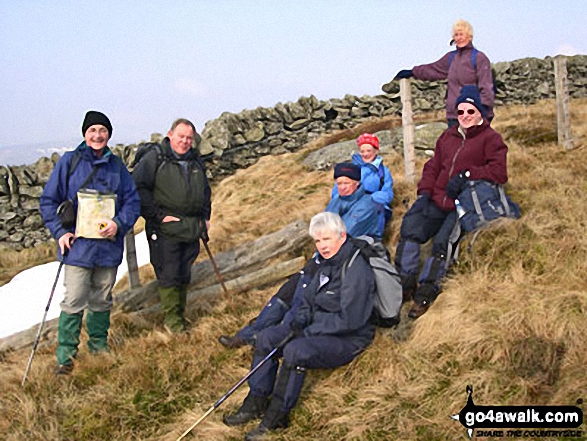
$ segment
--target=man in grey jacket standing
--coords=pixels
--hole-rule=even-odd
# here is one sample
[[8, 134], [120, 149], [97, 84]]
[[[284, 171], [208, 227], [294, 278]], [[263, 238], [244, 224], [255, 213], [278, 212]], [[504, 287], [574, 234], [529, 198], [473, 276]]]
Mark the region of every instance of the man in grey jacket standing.
[[199, 142], [200, 138], [191, 122], [186, 119], [178, 119], [172, 125], [167, 135], [159, 145], [155, 145], [138, 161], [133, 171], [133, 177], [141, 199], [141, 214], [145, 219], [151, 260], [159, 285], [158, 289], [166, 328], [173, 333], [179, 333], [187, 330], [184, 316], [188, 285], [191, 279], [191, 267], [200, 252], [199, 240], [204, 230], [208, 228], [211, 211], [211, 190], [206, 175], [205, 167], [194, 146], [194, 141]]

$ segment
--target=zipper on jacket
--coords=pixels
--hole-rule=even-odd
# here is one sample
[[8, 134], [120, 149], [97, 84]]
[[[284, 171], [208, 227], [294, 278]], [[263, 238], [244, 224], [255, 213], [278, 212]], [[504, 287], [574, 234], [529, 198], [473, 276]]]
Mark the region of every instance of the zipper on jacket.
[[[454, 169], [455, 162], [458, 155], [463, 148], [466, 140], [466, 138], [464, 134], [462, 134], [462, 138], [461, 145], [453, 157], [450, 169], [449, 170], [449, 181], [451, 176]], [[447, 197], [445, 191], [445, 194], [443, 198], [443, 206], [445, 206]]]

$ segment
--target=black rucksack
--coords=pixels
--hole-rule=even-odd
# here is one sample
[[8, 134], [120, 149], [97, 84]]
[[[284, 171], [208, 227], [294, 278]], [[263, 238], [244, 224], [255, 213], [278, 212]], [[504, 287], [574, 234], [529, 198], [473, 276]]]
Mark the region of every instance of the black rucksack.
[[390, 256], [386, 247], [380, 242], [375, 242], [374, 239], [368, 236], [360, 236], [356, 238], [351, 238], [352, 244], [359, 248], [343, 266], [342, 273], [343, 279], [346, 272], [360, 253], [372, 268], [376, 285], [376, 294], [375, 304], [371, 320], [376, 326], [387, 328], [397, 325], [400, 321], [400, 312], [403, 300], [402, 289], [398, 272], [390, 261]]
[[156, 171], [158, 171], [164, 163], [170, 159], [168, 155], [164, 154], [163, 150], [160, 144], [153, 142], [146, 143], [140, 144], [137, 148], [134, 159], [130, 167], [131, 171], [135, 169], [136, 165], [145, 157], [147, 153], [153, 150], [157, 151], [157, 162]]

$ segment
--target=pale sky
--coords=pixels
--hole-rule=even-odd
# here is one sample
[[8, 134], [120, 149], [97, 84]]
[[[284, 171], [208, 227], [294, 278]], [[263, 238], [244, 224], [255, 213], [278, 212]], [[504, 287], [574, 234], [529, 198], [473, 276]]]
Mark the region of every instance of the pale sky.
[[40, 155], [31, 144], [75, 147], [81, 140], [81, 123], [86, 110], [100, 110], [108, 115], [114, 127], [111, 145], [148, 139], [152, 132], [166, 132], [173, 119], [185, 116], [193, 121], [200, 132], [205, 122], [226, 111], [233, 112], [290, 101], [313, 94], [320, 99], [342, 98], [346, 93], [376, 95], [398, 70], [437, 60], [449, 50], [452, 22], [462, 17], [474, 26], [474, 44], [494, 62], [561, 54], [587, 54], [587, 3], [583, 0], [566, 1], [538, 0], [451, 1], [333, 0], [217, 0], [165, 1], [1, 0], [0, 5], [0, 164], [30, 163]]

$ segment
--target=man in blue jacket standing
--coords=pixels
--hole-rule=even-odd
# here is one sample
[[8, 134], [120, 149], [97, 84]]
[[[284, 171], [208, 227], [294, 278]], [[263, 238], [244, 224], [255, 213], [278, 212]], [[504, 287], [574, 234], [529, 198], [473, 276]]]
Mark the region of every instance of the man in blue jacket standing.
[[321, 261], [320, 268], [312, 278], [307, 289], [303, 293], [302, 302], [291, 325], [284, 324], [265, 329], [259, 333], [252, 363], [254, 369], [279, 343], [286, 342], [277, 353], [284, 358], [280, 368], [278, 358], [273, 358], [264, 363], [249, 380], [250, 391], [238, 411], [224, 417], [225, 424], [232, 426], [244, 424], [262, 416], [262, 420], [258, 427], [246, 435], [245, 440], [258, 441], [264, 438], [268, 431], [289, 426], [289, 413], [297, 403], [305, 378], [307, 369], [328, 369], [348, 364], [372, 343], [376, 328], [369, 321], [375, 302], [375, 282], [371, 267], [360, 254], [350, 263], [351, 258], [357, 250], [347, 236], [345, 224], [337, 214], [325, 212], [313, 216], [308, 231], [314, 240]]
[[[66, 262], [64, 272], [65, 295], [61, 305], [58, 329], [57, 374], [69, 374], [73, 368], [73, 361], [77, 354], [84, 310], [87, 309], [86, 326], [89, 338], [88, 347], [91, 353], [108, 351], [107, 337], [110, 324], [110, 312], [112, 305], [112, 289], [116, 279], [117, 268], [122, 260], [125, 234], [133, 227], [140, 213], [140, 198], [130, 175], [121, 159], [115, 156], [106, 145], [112, 134], [112, 125], [105, 114], [95, 111], [88, 111], [81, 126], [84, 140], [74, 151], [65, 153], [58, 162], [49, 179], [40, 198], [40, 208], [45, 224], [59, 244], [58, 257]], [[69, 202], [74, 214], [78, 212], [78, 193], [81, 189], [98, 197], [105, 195], [115, 199], [115, 214], [113, 218], [98, 221], [99, 238], [75, 237], [75, 217], [71, 225], [58, 214]]]

